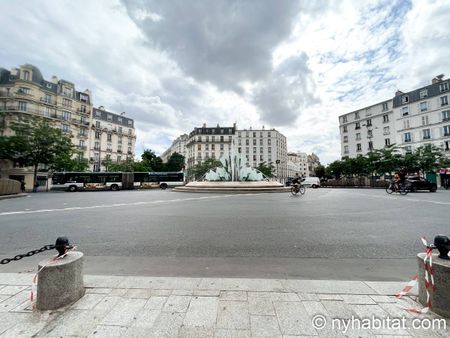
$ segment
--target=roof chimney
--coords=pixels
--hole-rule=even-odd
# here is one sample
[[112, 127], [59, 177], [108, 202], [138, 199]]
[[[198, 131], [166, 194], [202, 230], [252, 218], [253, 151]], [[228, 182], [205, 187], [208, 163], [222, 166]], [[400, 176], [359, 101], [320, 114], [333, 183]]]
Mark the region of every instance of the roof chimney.
[[442, 81], [444, 76], [444, 74], [441, 74], [432, 79], [432, 84], [438, 83]]
[[399, 96], [404, 94], [402, 91], [398, 90], [395, 92], [395, 96]]

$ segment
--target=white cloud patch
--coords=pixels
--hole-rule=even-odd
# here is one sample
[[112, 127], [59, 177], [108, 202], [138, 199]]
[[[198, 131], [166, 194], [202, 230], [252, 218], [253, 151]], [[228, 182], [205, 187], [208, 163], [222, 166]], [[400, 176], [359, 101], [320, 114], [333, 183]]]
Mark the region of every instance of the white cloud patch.
[[387, 1], [358, 2], [347, 0], [337, 2], [319, 1], [150, 1], [87, 1], [16, 0], [0, 2], [2, 28], [0, 32], [0, 67], [11, 68], [28, 62], [39, 67], [46, 79], [55, 74], [76, 84], [78, 90], [92, 89], [94, 104], [136, 119], [138, 153], [147, 147], [162, 153], [175, 137], [205, 123], [227, 125], [237, 122], [239, 128], [276, 127], [287, 136], [289, 151], [317, 152], [324, 164], [341, 157], [337, 117], [342, 114], [392, 97], [397, 88], [406, 91], [428, 84], [431, 78], [441, 73], [450, 74], [450, 30], [447, 24], [450, 14], [450, 3], [443, 1]]

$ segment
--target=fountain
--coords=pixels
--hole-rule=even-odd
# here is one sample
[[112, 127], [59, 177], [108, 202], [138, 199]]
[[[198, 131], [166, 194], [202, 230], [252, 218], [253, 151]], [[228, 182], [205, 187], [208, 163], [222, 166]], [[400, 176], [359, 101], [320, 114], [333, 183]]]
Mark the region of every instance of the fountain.
[[249, 166], [239, 153], [236, 153], [234, 143], [229, 152], [225, 153], [220, 159], [222, 165], [207, 172], [204, 176], [202, 181], [191, 182], [182, 187], [177, 187], [173, 189], [174, 191], [193, 192], [225, 192], [229, 193], [268, 192], [284, 192], [286, 190], [282, 184], [278, 182], [271, 181], [267, 178], [258, 170]]

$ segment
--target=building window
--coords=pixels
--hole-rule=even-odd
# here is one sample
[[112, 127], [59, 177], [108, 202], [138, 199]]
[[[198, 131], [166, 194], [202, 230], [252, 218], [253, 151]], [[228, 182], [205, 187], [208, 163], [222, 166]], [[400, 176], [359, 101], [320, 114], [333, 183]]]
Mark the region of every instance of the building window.
[[343, 126], [343, 133], [344, 133], [348, 132], [347, 125]]
[[80, 136], [85, 136], [87, 134], [86, 131], [88, 129], [84, 128], [80, 128]]
[[445, 110], [447, 111], [442, 111], [442, 121], [445, 122], [450, 120], [450, 110]]
[[408, 154], [412, 153], [412, 146], [405, 146], [404, 148], [406, 153]]
[[20, 87], [18, 90], [18, 93], [21, 94], [27, 94], [27, 95], [31, 94], [31, 89], [29, 88], [24, 87]]
[[95, 142], [94, 146], [94, 150], [100, 150], [100, 142]]
[[443, 127], [444, 135], [445, 136], [450, 136], [450, 125], [445, 126]]
[[212, 143], [213, 142], [215, 142], [215, 136], [211, 136]]
[[211, 150], [215, 150], [215, 144], [211, 144]]
[[96, 131], [98, 132], [95, 132], [95, 139], [100, 139], [100, 132]]
[[420, 99], [426, 98], [428, 95], [427, 89], [422, 89], [424, 90], [420, 90], [419, 95]]
[[404, 95], [401, 97], [402, 103], [403, 104], [408, 103], [409, 101], [409, 97], [408, 95]]
[[271, 143], [271, 139], [266, 140], [268, 141], [268, 144], [270, 147]]
[[360, 117], [359, 112], [355, 112], [355, 120], [359, 119]]
[[43, 100], [45, 103], [49, 103], [49, 104], [51, 103], [51, 99], [52, 99], [51, 95], [47, 94], [46, 93], [43, 99]]
[[388, 106], [388, 102], [384, 102], [383, 104], [382, 102], [382, 111], [387, 111], [389, 109]]
[[71, 116], [71, 113], [66, 111], [63, 111], [62, 114], [62, 119], [65, 120], [70, 120]]
[[23, 71], [23, 79], [29, 81], [30, 79], [30, 72], [28, 71]]
[[373, 120], [369, 119], [367, 121], [367, 127], [373, 126], [372, 125], [372, 121]]
[[409, 114], [409, 110], [408, 107], [403, 107], [402, 110], [402, 116], [407, 116]]
[[253, 134], [253, 137], [256, 137], [256, 132], [251, 133]]
[[271, 132], [269, 130], [268, 135], [269, 139], [271, 136]]
[[383, 141], [385, 141], [385, 146], [390, 146], [390, 138], [387, 138]]
[[256, 139], [253, 139], [253, 145], [256, 145], [257, 143]]
[[200, 151], [202, 150], [201, 144], [198, 144], [197, 146], [197, 150]]
[[411, 142], [411, 133], [409, 132], [405, 133], [404, 134], [404, 140], [405, 144], [407, 142]]
[[445, 106], [448, 105], [448, 96], [443, 96], [441, 97], [440, 98], [441, 102], [441, 106]]
[[271, 153], [271, 147], [268, 147], [268, 153]]
[[256, 149], [258, 148], [254, 147], [253, 148], [253, 153], [256, 153], [257, 150]]
[[422, 125], [428, 125], [429, 123], [429, 117], [427, 116], [422, 116]]
[[118, 133], [120, 133], [121, 135], [122, 131], [122, 127], [118, 127]]
[[389, 116], [386, 114], [384, 114], [383, 117], [383, 123], [389, 122]]
[[425, 129], [421, 131], [423, 132], [423, 137], [424, 141], [426, 139], [431, 139], [431, 136], [430, 129]]
[[80, 94], [80, 101], [83, 102], [87, 103], [88, 101], [89, 96], [88, 98], [88, 96], [84, 94]]
[[68, 99], [64, 98], [63, 99], [62, 104], [64, 105], [62, 106], [72, 107], [72, 101]]
[[247, 138], [246, 140], [246, 144], [248, 147], [249, 143], [249, 140]]
[[111, 114], [107, 114], [107, 119], [108, 121], [112, 121], [112, 115]]
[[442, 82], [439, 86], [441, 92], [448, 91], [448, 82], [444, 82], [443, 84]]
[[421, 102], [420, 104], [420, 108], [421, 112], [427, 111], [428, 107], [427, 102]]
[[346, 134], [343, 138], [343, 142], [346, 143], [348, 142], [348, 137]]
[[70, 132], [70, 126], [66, 124], [62, 124], [62, 132], [63, 132], [67, 133]]
[[356, 122], [355, 126], [355, 130], [360, 129], [360, 122]]
[[198, 136], [197, 141], [200, 142], [202, 141], [202, 137], [200, 136]]
[[263, 139], [260, 139], [260, 146], [264, 145], [263, 144]]
[[383, 129], [383, 135], [389, 135], [390, 134], [390, 130], [389, 126], [385, 127]]
[[264, 148], [260, 147], [260, 153], [263, 153], [263, 149]]
[[20, 101], [18, 103], [18, 110], [21, 111], [27, 111], [27, 103], [28, 102]]
[[224, 149], [224, 144], [221, 143], [220, 146], [220, 150], [223, 151]]
[[373, 136], [373, 131], [372, 130], [368, 130], [367, 132], [367, 136], [368, 138], [372, 138]]
[[373, 150], [373, 143], [374, 142], [370, 141], [368, 143], [368, 150]]
[[342, 121], [343, 123], [347, 123], [347, 116], [345, 115], [343, 116], [342, 117]]
[[360, 151], [362, 151], [362, 147], [360, 143], [358, 143], [357, 145], [357, 149], [358, 153]]
[[109, 133], [107, 135], [107, 141], [111, 142], [112, 140], [112, 135], [113, 134]]
[[345, 146], [344, 147], [344, 153], [347, 154], [349, 153], [349, 146], [347, 145]]
[[404, 120], [403, 123], [403, 129], [408, 129], [410, 128], [410, 124], [409, 120]]
[[356, 133], [356, 140], [361, 140], [361, 133]]
[[224, 142], [224, 136], [220, 136], [220, 142]]
[[264, 161], [263, 155], [260, 155], [260, 160], [261, 162]]

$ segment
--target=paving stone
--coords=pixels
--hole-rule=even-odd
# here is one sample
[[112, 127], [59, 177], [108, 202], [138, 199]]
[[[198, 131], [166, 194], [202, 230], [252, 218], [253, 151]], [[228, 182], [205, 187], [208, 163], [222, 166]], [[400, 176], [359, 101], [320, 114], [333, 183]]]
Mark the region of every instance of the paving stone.
[[319, 300], [334, 300], [341, 301], [344, 299], [340, 296], [342, 295], [334, 294], [317, 294]]
[[125, 280], [126, 277], [122, 276], [108, 276], [90, 275], [86, 275], [84, 276], [83, 276], [85, 287], [96, 288], [118, 288], [118, 285]]
[[243, 301], [247, 301], [247, 292], [243, 291], [221, 291], [220, 294], [220, 300], [228, 300]]
[[193, 295], [196, 296], [214, 297], [218, 297], [220, 294], [220, 290], [194, 290]]
[[[379, 305], [352, 305], [353, 310], [359, 318], [363, 319], [364, 318], [376, 318], [382, 320], [388, 317], [388, 313], [382, 309]], [[381, 328], [379, 329], [371, 328], [371, 331], [375, 334], [381, 334], [381, 335], [385, 334], [398, 335], [408, 335], [408, 331], [404, 330], [385, 329]]]
[[121, 297], [126, 295], [129, 290], [124, 288], [115, 288], [114, 290], [113, 288], [109, 295], [112, 296], [117, 296]]
[[379, 303], [378, 305], [386, 312], [392, 317], [397, 318], [405, 317], [406, 318], [413, 318], [418, 317], [417, 315], [405, 310], [394, 303]]
[[145, 304], [146, 304], [146, 300], [142, 299], [121, 299], [106, 316], [103, 320], [101, 324], [104, 325], [112, 325], [127, 326], [132, 324], [136, 318], [137, 314], [143, 309]]
[[147, 328], [151, 328], [153, 327], [156, 320], [161, 313], [161, 310], [155, 310], [143, 309], [139, 311], [140, 312], [136, 315], [136, 319], [132, 322], [131, 326], [134, 327]]
[[317, 331], [313, 328], [311, 323], [311, 319], [301, 302], [273, 302], [275, 310], [281, 330], [282, 334], [287, 335], [317, 335]]
[[0, 303], [5, 300], [11, 297], [10, 295], [0, 295]]
[[173, 290], [171, 294], [172, 295], [191, 296], [192, 296], [194, 292], [193, 290]]
[[5, 338], [29, 337], [33, 337], [47, 325], [47, 321], [39, 319], [35, 319], [30, 314], [30, 318], [24, 322], [18, 323], [12, 327], [2, 334], [0, 328], [0, 337]]
[[249, 317], [249, 306], [247, 302], [237, 301], [224, 301], [220, 300], [217, 321], [217, 328], [234, 329], [248, 330], [250, 328]]
[[86, 292], [86, 294], [109, 294], [113, 291], [112, 290], [111, 288], [95, 288], [89, 287], [91, 288], [85, 288]]
[[17, 333], [17, 329], [21, 326], [27, 329], [27, 326], [35, 322], [39, 323], [40, 322], [46, 324], [48, 320], [48, 315], [41, 316], [41, 315], [34, 316], [28, 313], [20, 313], [4, 312], [0, 314], [0, 337], [16, 337], [15, 333]]
[[29, 301], [29, 295], [30, 295], [29, 291], [25, 289], [25, 290], [21, 291], [13, 296], [9, 297], [8, 299], [4, 300], [0, 303], [0, 312], [6, 312], [11, 311], [18, 307], [25, 302]]
[[117, 296], [105, 296], [93, 309], [99, 312], [109, 312], [116, 304], [122, 300], [122, 298]]
[[247, 330], [236, 330], [220, 329], [216, 329], [214, 333], [214, 337], [217, 338], [250, 338], [251, 336], [251, 331]]
[[300, 301], [300, 299], [296, 293], [286, 292], [270, 292], [269, 294], [272, 301]]
[[162, 312], [160, 316], [157, 319], [154, 325], [152, 330], [150, 331], [148, 336], [155, 337], [177, 337], [183, 321], [185, 314], [183, 313], [166, 313]]
[[318, 301], [302, 301], [303, 306], [304, 304], [305, 309], [308, 314], [310, 318], [314, 318], [314, 316], [320, 315], [324, 316], [326, 321], [326, 325], [321, 329], [317, 329], [317, 331], [320, 336], [335, 337], [342, 337], [346, 336], [339, 330], [333, 329], [332, 324], [332, 319], [322, 303]]
[[192, 297], [190, 296], [178, 296], [172, 295], [170, 296], [169, 296], [163, 308], [164, 313], [165, 312], [186, 312], [189, 306]]
[[85, 294], [85, 296], [84, 296], [74, 304], [70, 307], [73, 309], [85, 310], [92, 309], [106, 297], [104, 294]]
[[225, 279], [207, 278], [203, 278], [199, 286], [199, 289], [221, 290], [238, 291], [283, 291], [284, 288], [279, 280], [255, 279], [223, 278]]
[[355, 313], [351, 310], [351, 306], [341, 301], [321, 301], [321, 302], [329, 314], [331, 318], [344, 318], [348, 319], [355, 315]]
[[176, 290], [193, 290], [197, 288], [201, 280], [200, 278], [183, 278], [173, 277], [169, 278], [163, 277], [138, 277], [130, 276], [123, 279], [117, 287], [126, 288], [148, 288], [153, 289]]
[[154, 310], [161, 310], [166, 302], [168, 298], [169, 297], [151, 296], [147, 301], [147, 302], [144, 307], [145, 309]]
[[34, 276], [34, 274], [28, 273], [0, 273], [0, 285], [22, 285], [28, 287], [29, 287]]
[[150, 299], [148, 298], [150, 298], [152, 294], [152, 290], [150, 289], [128, 289], [124, 296], [124, 297], [129, 298]]
[[250, 318], [251, 326], [251, 331], [252, 337], [271, 338], [282, 337], [276, 316], [253, 316], [253, 314]]
[[396, 298], [393, 296], [375, 295], [370, 295], [371, 298], [377, 303], [396, 303]]
[[0, 295], [6, 295], [11, 296], [15, 295], [24, 290], [28, 288], [28, 286], [7, 285], [1, 289], [0, 290]]
[[374, 294], [376, 293], [373, 289], [363, 282], [355, 281], [347, 281], [325, 280], [283, 280], [281, 282], [284, 288], [288, 291], [304, 293], [320, 293], [343, 294]]
[[342, 295], [342, 298], [346, 304], [352, 304], [369, 305], [373, 305], [376, 304], [374, 300], [368, 296], [366, 295]]
[[103, 319], [106, 313], [92, 310], [67, 310], [62, 315], [52, 322], [39, 332], [38, 337], [66, 337], [71, 336], [82, 337], [86, 337], [93, 332]]
[[172, 290], [156, 289], [158, 290], [152, 289], [151, 294], [151, 296], [170, 296], [172, 294]]
[[94, 330], [88, 337], [89, 338], [109, 338], [122, 337], [126, 334], [127, 328], [128, 327], [118, 326], [112, 326], [98, 325]]
[[320, 300], [317, 294], [303, 293], [297, 293], [298, 297], [303, 301], [318, 301]]
[[209, 329], [205, 328], [193, 327], [181, 327], [178, 336], [180, 338], [212, 338], [214, 337], [214, 333], [213, 329], [209, 328]]
[[270, 298], [256, 298], [252, 297], [248, 299], [249, 309], [249, 313], [252, 315], [270, 315], [274, 316], [276, 314], [275, 313], [272, 301]]
[[[366, 284], [376, 292], [376, 294], [385, 295], [395, 295], [399, 293], [406, 285], [409, 282], [407, 281], [403, 282], [365, 282], [365, 285]], [[418, 293], [417, 284], [410, 292], [410, 294], [417, 295]]]
[[184, 326], [193, 327], [214, 328], [217, 320], [217, 311], [219, 302], [218, 298], [208, 297], [194, 297], [191, 301], [187, 312], [183, 322]]

